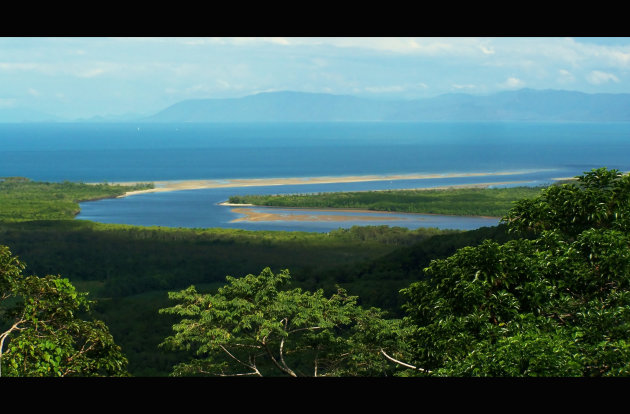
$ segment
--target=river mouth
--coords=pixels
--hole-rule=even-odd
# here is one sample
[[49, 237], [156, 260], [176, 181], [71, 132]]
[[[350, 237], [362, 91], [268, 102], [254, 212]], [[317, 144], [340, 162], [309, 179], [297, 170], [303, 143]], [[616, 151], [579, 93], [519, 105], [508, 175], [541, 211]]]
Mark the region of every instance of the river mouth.
[[279, 207], [242, 205], [231, 205], [225, 202], [235, 195], [300, 194], [306, 193], [356, 191], [369, 191], [395, 189], [425, 189], [532, 184], [537, 175], [524, 174], [513, 178], [522, 179], [506, 182], [489, 181], [487, 176], [455, 177], [409, 180], [350, 182], [311, 184], [293, 184], [257, 186], [201, 188], [193, 189], [173, 188], [168, 191], [144, 192], [125, 197], [80, 203], [81, 211], [75, 218], [104, 223], [183, 228], [230, 228], [250, 230], [326, 232], [356, 226], [381, 226], [402, 227], [414, 230], [422, 227], [443, 229], [468, 230], [499, 225], [500, 218], [496, 217], [464, 216], [392, 212], [365, 210]]
[[[227, 228], [248, 230], [326, 232], [356, 226], [379, 226], [402, 227], [413, 230], [423, 227], [445, 229], [466, 230], [499, 225], [499, 218], [468, 216], [456, 216], [368, 211], [343, 211], [339, 209], [332, 210], [250, 206], [226, 206], [220, 204], [234, 194], [234, 188], [229, 189], [206, 189], [138, 194], [130, 197], [107, 199], [81, 203], [81, 212], [75, 219], [104, 223], [179, 228]], [[271, 188], [260, 187], [255, 190], [265, 195], [270, 192]]]

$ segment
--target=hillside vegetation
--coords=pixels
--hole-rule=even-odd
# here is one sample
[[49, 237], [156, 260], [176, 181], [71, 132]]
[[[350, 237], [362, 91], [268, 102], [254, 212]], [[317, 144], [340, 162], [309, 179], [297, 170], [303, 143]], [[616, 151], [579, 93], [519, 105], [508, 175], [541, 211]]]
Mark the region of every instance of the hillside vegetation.
[[0, 177], [0, 221], [48, 220], [71, 219], [80, 212], [78, 203], [83, 201], [114, 197], [122, 195], [128, 191], [153, 188], [153, 184], [122, 185], [73, 183], [68, 181], [56, 183], [32, 181], [23, 177]]
[[602, 168], [584, 174], [574, 183], [548, 187], [535, 199], [521, 199], [503, 219], [516, 238], [504, 242], [486, 240], [478, 245], [463, 247], [447, 258], [434, 260], [424, 269], [425, 277], [403, 289], [405, 316], [401, 319], [389, 318], [376, 308], [357, 307], [357, 299], [340, 290], [328, 298], [319, 291], [313, 296], [305, 292], [278, 287], [290, 275], [286, 271], [275, 275], [265, 268], [258, 277], [251, 274], [241, 278], [227, 277], [225, 285], [214, 294], [201, 294], [192, 287], [170, 295], [177, 304], [161, 311], [184, 319], [173, 325], [174, 334], [166, 338], [164, 346], [195, 351], [189, 360], [174, 367], [172, 375], [265, 375], [274, 369], [278, 375], [299, 376], [341, 375], [398, 376], [472, 376], [513, 377], [522, 376], [587, 377], [630, 376], [630, 176]]
[[[0, 274], [3, 298], [16, 292], [25, 300], [7, 303], [0, 313], [0, 328], [6, 352], [6, 372], [18, 375], [59, 375], [67, 372], [77, 348], [69, 342], [85, 339], [79, 330], [55, 337], [55, 324], [84, 323], [56, 315], [55, 296], [60, 294], [69, 301], [58, 310], [72, 309], [78, 292], [90, 292], [92, 317], [104, 323], [97, 332], [111, 351], [106, 359], [82, 358], [85, 375], [105, 373], [107, 368], [127, 367], [131, 375], [152, 376], [174, 375], [413, 376], [630, 376], [630, 176], [602, 168], [584, 174], [573, 182], [540, 189], [539, 195], [514, 202], [499, 226], [464, 232], [442, 232], [434, 229], [412, 230], [386, 227], [359, 227], [327, 233], [263, 232], [217, 229], [173, 229], [103, 224], [68, 219], [0, 221], [0, 245], [8, 245], [32, 273], [65, 275], [78, 291], [57, 277], [35, 278], [22, 274], [6, 249]], [[30, 333], [46, 327], [44, 341], [13, 328], [14, 310], [28, 312]], [[45, 315], [56, 319], [31, 319], [30, 305], [42, 304]], [[29, 370], [19, 371], [20, 361], [28, 362]]]

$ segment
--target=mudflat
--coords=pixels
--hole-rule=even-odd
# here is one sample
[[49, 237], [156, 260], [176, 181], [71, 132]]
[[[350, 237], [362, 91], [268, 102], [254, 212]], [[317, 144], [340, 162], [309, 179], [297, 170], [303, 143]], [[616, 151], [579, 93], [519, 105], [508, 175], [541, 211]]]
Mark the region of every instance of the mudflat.
[[[231, 211], [235, 213], [244, 214], [246, 217], [236, 218], [230, 222], [238, 222], [245, 221], [249, 222], [268, 221], [310, 221], [317, 222], [328, 221], [332, 222], [355, 221], [372, 221], [405, 220], [398, 217], [392, 217], [372, 215], [367, 216], [349, 215], [316, 214], [327, 210], [320, 209], [318, 210], [295, 210], [295, 213], [286, 211], [282, 212], [262, 212], [247, 208], [232, 208]], [[370, 211], [370, 213], [377, 214], [383, 214], [383, 212]]]

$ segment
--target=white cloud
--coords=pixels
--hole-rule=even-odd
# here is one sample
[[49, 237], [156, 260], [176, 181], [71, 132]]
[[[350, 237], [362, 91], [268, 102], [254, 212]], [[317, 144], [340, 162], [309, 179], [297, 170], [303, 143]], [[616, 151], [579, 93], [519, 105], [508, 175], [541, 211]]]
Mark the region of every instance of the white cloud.
[[224, 45], [239, 46], [258, 45], [267, 43], [285, 46], [293, 44], [293, 38], [279, 37], [236, 37], [220, 38], [214, 37], [212, 38], [195, 38], [182, 40], [181, 42], [190, 45]]
[[509, 77], [506, 81], [499, 85], [500, 87], [509, 89], [520, 88], [524, 86], [525, 82], [520, 79], [513, 77]]
[[490, 55], [495, 54], [495, 52], [494, 48], [490, 47], [487, 47], [483, 45], [480, 45], [479, 47], [483, 54]]
[[588, 74], [586, 78], [588, 82], [592, 84], [599, 85], [611, 81], [615, 82], [619, 82], [618, 77], [613, 74], [601, 71], [595, 70]]
[[33, 63], [8, 62], [7, 62], [0, 62], [0, 70], [13, 71], [34, 70], [41, 69], [42, 65], [37, 64]]
[[558, 75], [559, 73], [561, 79], [568, 80], [574, 80], [575, 78], [575, 76], [569, 71], [565, 69], [559, 69], [558, 71]]
[[[450, 54], [457, 50], [462, 50], [461, 44], [458, 39], [424, 38], [376, 37], [378, 38], [324, 38], [321, 43], [338, 47], [368, 49], [384, 52], [388, 52], [404, 54], [431, 55]], [[463, 46], [467, 48], [470, 46]]]
[[364, 87], [364, 90], [368, 92], [375, 93], [384, 93], [401, 92], [407, 89], [403, 86], [399, 85], [393, 85], [391, 86], [372, 86]]
[[289, 45], [291, 44], [287, 38], [281, 37], [273, 37], [268, 39], [271, 43], [283, 45]]
[[251, 92], [252, 96], [254, 94], [267, 93], [272, 92], [276, 92], [281, 91], [281, 89], [269, 88], [265, 89], [255, 89]]
[[630, 51], [614, 50], [613, 49], [610, 53], [611, 59], [622, 67], [626, 67], [626, 68], [630, 66]]
[[90, 78], [102, 75], [106, 71], [102, 68], [91, 68], [93, 69], [82, 70], [77, 72], [76, 75], [79, 77], [86, 78]]
[[29, 88], [27, 91], [29, 95], [36, 97], [40, 95], [39, 91], [33, 88]]

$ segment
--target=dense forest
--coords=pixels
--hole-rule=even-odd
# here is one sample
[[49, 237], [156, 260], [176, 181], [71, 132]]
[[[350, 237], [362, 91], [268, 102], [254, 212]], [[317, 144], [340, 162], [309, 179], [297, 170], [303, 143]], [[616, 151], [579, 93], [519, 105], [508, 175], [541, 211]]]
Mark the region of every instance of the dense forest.
[[[13, 178], [0, 181], [0, 245], [9, 246], [2, 251], [0, 321], [0, 366], [6, 375], [113, 375], [162, 376], [166, 375], [407, 376], [581, 376], [626, 375], [630, 372], [628, 271], [630, 266], [627, 231], [630, 208], [630, 178], [614, 170], [599, 169], [586, 173], [574, 182], [536, 189], [500, 210], [503, 225], [471, 231], [410, 230], [385, 226], [359, 227], [327, 233], [269, 232], [220, 229], [174, 229], [103, 224], [72, 220], [76, 200], [117, 195], [129, 189], [105, 184], [89, 196], [82, 192], [88, 184], [60, 183], [56, 199], [44, 191], [54, 185]], [[50, 306], [62, 295], [66, 318], [51, 318]], [[47, 341], [34, 343], [27, 334], [41, 328]], [[28, 301], [36, 292], [49, 292], [46, 300]], [[474, 196], [482, 204], [505, 196]], [[49, 335], [55, 328], [67, 333], [57, 341]], [[40, 204], [37, 195], [55, 203]], [[36, 194], [19, 200], [18, 194]], [[83, 360], [81, 367], [67, 362]]]

